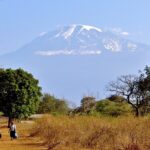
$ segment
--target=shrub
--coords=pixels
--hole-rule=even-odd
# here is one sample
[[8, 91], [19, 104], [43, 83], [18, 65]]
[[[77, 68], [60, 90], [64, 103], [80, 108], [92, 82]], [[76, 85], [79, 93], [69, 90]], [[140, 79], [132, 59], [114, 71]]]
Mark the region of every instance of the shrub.
[[131, 108], [126, 102], [118, 101], [112, 101], [105, 99], [107, 100], [102, 100], [97, 102], [96, 105], [96, 111], [102, 114], [106, 115], [115, 116], [126, 115], [130, 113], [132, 109]]

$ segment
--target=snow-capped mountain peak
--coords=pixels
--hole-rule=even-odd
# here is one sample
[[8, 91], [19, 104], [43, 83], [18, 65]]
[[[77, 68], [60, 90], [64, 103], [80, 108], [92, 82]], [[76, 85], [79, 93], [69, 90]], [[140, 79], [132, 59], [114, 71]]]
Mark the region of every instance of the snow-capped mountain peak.
[[52, 31], [44, 33], [41, 33], [41, 36], [40, 36], [28, 44], [21, 48], [22, 49], [21, 51], [32, 53], [34, 55], [46, 56], [63, 55], [100, 55], [106, 53], [117, 53], [128, 52], [132, 53], [137, 51], [143, 49], [143, 45], [139, 43], [126, 39], [128, 38], [124, 38], [119, 34], [115, 34], [115, 33], [108, 30], [107, 31], [103, 29], [92, 26], [86, 25], [76, 24], [71, 25], [59, 27]]
[[65, 38], [65, 39], [69, 39], [67, 38], [71, 37], [71, 36], [75, 31], [77, 35], [78, 34], [82, 32], [87, 31], [93, 30], [94, 31], [101, 32], [103, 31], [99, 28], [92, 26], [87, 25], [73, 24], [73, 25], [62, 27], [64, 28], [57, 29], [60, 30], [54, 37], [56, 38], [61, 36]]
[[87, 31], [91, 30], [95, 30], [99, 32], [101, 32], [103, 31], [99, 28], [93, 26], [85, 25], [80, 25], [82, 26], [81, 30], [89, 30]]

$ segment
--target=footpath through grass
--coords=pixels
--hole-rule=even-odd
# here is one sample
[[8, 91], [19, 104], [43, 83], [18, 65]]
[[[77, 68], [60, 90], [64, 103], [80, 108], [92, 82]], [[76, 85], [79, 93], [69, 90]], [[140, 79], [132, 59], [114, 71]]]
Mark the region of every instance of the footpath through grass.
[[31, 125], [32, 127], [32, 122], [29, 122], [17, 123], [17, 129], [19, 137], [18, 139], [14, 140], [10, 140], [9, 134], [7, 126], [7, 120], [4, 118], [0, 118], [0, 133], [2, 134], [2, 138], [0, 140], [0, 150], [44, 150], [45, 148], [42, 144], [42, 143], [38, 138], [34, 137], [35, 138], [31, 137], [30, 136], [29, 132]]

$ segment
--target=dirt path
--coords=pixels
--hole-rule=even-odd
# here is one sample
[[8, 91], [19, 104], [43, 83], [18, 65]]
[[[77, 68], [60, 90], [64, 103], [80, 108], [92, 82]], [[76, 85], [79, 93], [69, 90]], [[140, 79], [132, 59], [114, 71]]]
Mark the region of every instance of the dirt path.
[[19, 133], [19, 138], [15, 140], [10, 140], [10, 139], [7, 126], [6, 127], [6, 122], [5, 124], [1, 122], [0, 123], [0, 133], [2, 134], [2, 138], [0, 140], [0, 150], [46, 150], [46, 148], [44, 147], [39, 139], [35, 138], [29, 136], [28, 130], [26, 130], [27, 128], [31, 126], [32, 125], [27, 123], [25, 124], [26, 123], [20, 124], [22, 123], [18, 124], [17, 125], [18, 129], [19, 127], [18, 135]]

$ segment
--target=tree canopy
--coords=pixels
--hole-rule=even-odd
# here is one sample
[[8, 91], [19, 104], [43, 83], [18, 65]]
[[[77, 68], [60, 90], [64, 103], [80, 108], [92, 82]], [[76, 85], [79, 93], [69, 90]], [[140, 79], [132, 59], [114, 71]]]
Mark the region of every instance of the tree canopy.
[[0, 112], [1, 110], [4, 114], [6, 116], [10, 118], [26, 118], [37, 111], [39, 103], [39, 100], [42, 94], [41, 93], [41, 87], [37, 84], [39, 84], [38, 80], [33, 77], [33, 75], [27, 72], [22, 69], [15, 69], [17, 70], [9, 69], [0, 69]]
[[54, 98], [56, 97], [47, 93], [45, 93], [42, 98], [40, 102], [40, 105], [38, 111], [40, 113], [48, 113], [57, 114], [55, 113], [62, 114], [66, 114], [68, 112], [69, 108], [67, 103], [64, 99], [60, 99]]

